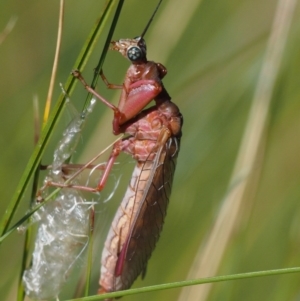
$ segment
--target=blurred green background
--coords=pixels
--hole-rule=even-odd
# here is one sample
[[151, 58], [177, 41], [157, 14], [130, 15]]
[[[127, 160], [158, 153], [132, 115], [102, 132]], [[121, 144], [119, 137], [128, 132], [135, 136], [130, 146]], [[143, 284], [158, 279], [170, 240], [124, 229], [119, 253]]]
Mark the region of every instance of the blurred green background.
[[[275, 0], [229, 0], [189, 0], [183, 1], [165, 0], [147, 34], [148, 58], [163, 64], [169, 69], [163, 82], [184, 116], [182, 145], [178, 160], [171, 200], [165, 225], [159, 243], [149, 262], [146, 278], [135, 282], [134, 288], [186, 279], [197, 253], [204, 248], [226, 194], [256, 88], [277, 4]], [[300, 162], [299, 158], [300, 148], [300, 83], [300, 6], [296, 5], [272, 99], [262, 143], [234, 230], [231, 234], [216, 274], [220, 275], [289, 267], [300, 266]], [[1, 217], [14, 192], [33, 149], [33, 96], [37, 95], [42, 113], [49, 83], [56, 41], [59, 3], [55, 1], [14, 1], [2, 0], [0, 4], [0, 33], [13, 15], [18, 18], [13, 30], [0, 45], [0, 118], [1, 122], [0, 175], [0, 209]], [[300, 274], [292, 274], [214, 284], [205, 299], [196, 293], [185, 300], [300, 300]], [[104, 1], [74, 1], [66, 1], [62, 47], [54, 95], [54, 101], [60, 93], [59, 82], [65, 83], [83, 44], [104, 5]], [[111, 130], [112, 113], [99, 103], [88, 122], [76, 155], [78, 162], [85, 162], [114, 139]], [[20, 271], [23, 235], [15, 232], [0, 246], [0, 294], [3, 300], [15, 300], [17, 278]], [[97, 223], [92, 293], [96, 292], [99, 273], [98, 263], [104, 238], [115, 208], [119, 204], [130, 175], [126, 168], [127, 156], [121, 156], [122, 183], [114, 197], [108, 204], [98, 203], [96, 217]], [[141, 33], [157, 1], [126, 0], [114, 39], [134, 37]], [[109, 52], [103, 68], [110, 82], [121, 83], [129, 63], [117, 53]], [[175, 289], [122, 298], [122, 300], [177, 300], [181, 290]], [[53, 149], [70, 118], [67, 109], [48, 146], [43, 162], [51, 163]], [[83, 72], [89, 82], [105, 39], [105, 31]], [[75, 107], [80, 111], [86, 93], [79, 84], [71, 98]], [[107, 90], [101, 82], [97, 88], [106, 97], [117, 104], [118, 93]], [[24, 215], [29, 205], [29, 196], [23, 200], [14, 221]], [[71, 279], [62, 295], [62, 299], [71, 297], [75, 285]], [[213, 276], [208, 271], [205, 276]]]

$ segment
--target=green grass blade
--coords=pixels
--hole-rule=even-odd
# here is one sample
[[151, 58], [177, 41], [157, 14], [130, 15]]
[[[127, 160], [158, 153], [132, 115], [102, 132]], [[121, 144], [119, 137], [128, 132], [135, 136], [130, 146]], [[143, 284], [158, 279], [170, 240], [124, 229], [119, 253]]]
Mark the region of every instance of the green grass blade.
[[253, 278], [271, 276], [287, 274], [298, 273], [300, 272], [300, 267], [295, 267], [293, 268], [277, 269], [262, 271], [243, 273], [228, 275], [212, 277], [203, 278], [192, 280], [188, 280], [151, 286], [134, 289], [123, 291], [114, 292], [101, 295], [97, 295], [88, 297], [66, 300], [69, 301], [88, 301], [108, 299], [121, 297], [131, 295], [157, 291], [162, 290], [179, 288], [188, 286], [192, 286], [202, 284], [221, 282], [228, 281], [239, 280]]
[[[96, 67], [94, 72], [94, 76], [92, 82], [90, 86], [94, 89], [96, 87], [97, 81], [105, 59], [106, 57], [107, 52], [112, 39], [113, 34], [119, 18], [124, 2], [124, 0], [119, 0], [118, 6], [117, 6], [113, 20], [111, 24], [109, 32], [107, 36], [105, 44], [98, 63]], [[89, 93], [86, 99], [83, 110], [86, 108], [91, 97], [91, 94]]]
[[95, 211], [93, 207], [91, 210], [90, 223], [90, 227], [91, 227], [89, 240], [87, 260], [86, 276], [85, 287], [84, 296], [88, 296], [89, 294], [90, 287], [91, 281], [91, 275], [93, 264], [93, 256], [94, 236], [94, 229]]
[[[41, 136], [27, 165], [15, 192], [15, 193], [6, 210], [0, 224], [0, 235], [2, 236], [6, 231], [27, 188], [29, 182], [34, 172], [38, 167], [48, 141], [55, 125], [60, 116], [66, 100], [65, 95], [61, 94], [50, 116], [48, 121], [43, 130]], [[82, 69], [85, 65], [106, 22], [109, 14], [112, 9], [112, 4], [116, 1], [110, 0], [107, 4], [94, 28], [93, 28], [84, 45], [75, 63], [75, 69]], [[71, 94], [75, 86], [76, 81], [70, 74], [65, 85], [65, 89], [68, 94]]]

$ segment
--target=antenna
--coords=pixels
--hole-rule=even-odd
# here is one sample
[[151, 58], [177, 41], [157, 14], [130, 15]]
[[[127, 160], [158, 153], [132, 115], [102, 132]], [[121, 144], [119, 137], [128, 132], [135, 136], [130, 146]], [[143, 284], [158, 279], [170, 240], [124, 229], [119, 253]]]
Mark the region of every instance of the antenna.
[[140, 38], [144, 38], [143, 37], [146, 33], [156, 13], [162, 1], [163, 0], [160, 0], [153, 13], [146, 26], [140, 37]]

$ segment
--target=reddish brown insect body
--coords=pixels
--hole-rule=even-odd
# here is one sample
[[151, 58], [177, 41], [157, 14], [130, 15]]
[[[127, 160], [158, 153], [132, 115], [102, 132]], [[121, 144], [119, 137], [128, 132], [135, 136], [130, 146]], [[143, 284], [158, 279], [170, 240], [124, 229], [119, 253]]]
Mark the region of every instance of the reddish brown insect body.
[[[148, 61], [145, 56], [143, 59], [133, 63], [128, 70], [125, 79], [123, 93], [118, 108], [126, 109], [126, 115], [131, 113], [129, 103], [134, 109], [139, 108], [139, 111], [154, 98], [156, 104], [151, 108], [144, 110], [135, 117], [123, 123], [117, 123], [114, 119], [114, 132], [124, 132], [130, 136], [117, 144], [115, 148], [132, 155], [137, 161], [129, 186], [122, 202], [116, 214], [109, 232], [102, 255], [102, 262], [100, 284], [102, 291], [107, 292], [129, 288], [140, 273], [144, 276], [148, 259], [149, 259], [161, 232], [166, 211], [169, 200], [181, 135], [182, 117], [177, 106], [173, 104], [161, 81], [162, 77], [166, 74], [166, 69], [160, 64]], [[139, 44], [137, 40], [122, 40], [114, 43], [114, 49], [118, 50], [123, 54], [125, 44], [128, 52], [128, 45]], [[116, 123], [119, 128], [115, 127]]]
[[[133, 156], [137, 161], [131, 180], [122, 202], [115, 216], [110, 230], [107, 237], [102, 255], [102, 262], [100, 284], [100, 293], [126, 289], [130, 287], [139, 274], [144, 276], [148, 259], [149, 259], [161, 232], [171, 191], [174, 172], [180, 144], [181, 130], [183, 118], [178, 108], [172, 101], [161, 80], [168, 73], [163, 65], [147, 60], [146, 55], [146, 45], [142, 38], [113, 41], [113, 48], [132, 60], [132, 64], [128, 70], [124, 81], [122, 93], [118, 107], [114, 107], [88, 86], [83, 79], [78, 71], [72, 73], [83, 82], [86, 88], [114, 110], [113, 130], [115, 134], [124, 133], [130, 135], [115, 144], [102, 178], [97, 188], [89, 191], [99, 191], [104, 187], [108, 174], [119, 153], [123, 151]], [[103, 74], [102, 77], [110, 88], [116, 88], [120, 86], [109, 84]], [[147, 109], [143, 110], [151, 101], [155, 100], [155, 105]], [[134, 52], [134, 60], [130, 55], [132, 48]]]

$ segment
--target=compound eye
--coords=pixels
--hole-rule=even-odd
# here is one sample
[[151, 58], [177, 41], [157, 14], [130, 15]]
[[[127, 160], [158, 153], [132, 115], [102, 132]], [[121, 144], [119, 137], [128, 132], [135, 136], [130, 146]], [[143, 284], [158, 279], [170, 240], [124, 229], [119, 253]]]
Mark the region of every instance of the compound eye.
[[143, 53], [142, 55], [142, 51], [139, 47], [133, 46], [131, 47], [127, 50], [127, 57], [128, 57], [130, 61], [136, 61], [142, 59]]

